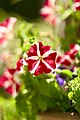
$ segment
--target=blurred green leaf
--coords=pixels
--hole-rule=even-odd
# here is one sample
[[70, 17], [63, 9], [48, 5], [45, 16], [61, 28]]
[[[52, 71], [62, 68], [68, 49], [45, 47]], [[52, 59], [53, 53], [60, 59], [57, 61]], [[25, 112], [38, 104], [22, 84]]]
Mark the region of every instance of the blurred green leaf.
[[37, 98], [37, 102], [39, 107], [42, 111], [46, 111], [47, 109], [47, 104], [48, 100], [47, 102], [47, 97], [39, 94]]
[[64, 70], [62, 70], [61, 73], [68, 76], [70, 78], [72, 78], [72, 72], [70, 70], [66, 69]]
[[73, 9], [68, 9], [66, 10], [65, 10], [63, 14], [61, 16], [62, 20], [64, 20], [70, 16], [73, 12]]

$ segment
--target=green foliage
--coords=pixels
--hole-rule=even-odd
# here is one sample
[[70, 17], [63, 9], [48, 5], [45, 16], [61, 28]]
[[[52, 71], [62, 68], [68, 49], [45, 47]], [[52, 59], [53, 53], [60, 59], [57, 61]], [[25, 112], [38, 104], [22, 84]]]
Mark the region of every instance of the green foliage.
[[67, 77], [72, 78], [72, 72], [70, 70], [66, 69], [64, 70], [63, 70], [60, 72], [64, 75], [69, 76]]
[[72, 79], [74, 80], [69, 81], [69, 85], [68, 83], [69, 87], [69, 91], [68, 96], [70, 100], [72, 100], [73, 105], [78, 112], [80, 112], [80, 67], [77, 71], [77, 74], [76, 78]]
[[[74, 109], [80, 113], [80, 67], [79, 69], [80, 63], [80, 50], [76, 56], [75, 64], [73, 65], [77, 65], [77, 72], [71, 72], [71, 70], [67, 69], [59, 70], [61, 69], [56, 69], [54, 73], [47, 74], [43, 74], [36, 76], [32, 75], [28, 70], [27, 66], [24, 67], [24, 73], [20, 75], [21, 83], [21, 88], [19, 94], [14, 98], [10, 97], [10, 95], [6, 94], [2, 88], [0, 91], [0, 120], [36, 120], [36, 114], [47, 111], [48, 110], [56, 110], [56, 111], [60, 110], [64, 112], [69, 111], [74, 111]], [[0, 75], [2, 75], [6, 67], [13, 68], [15, 68], [17, 60], [18, 60], [22, 55], [25, 59], [27, 55], [27, 51], [30, 49], [31, 45], [37, 43], [35, 42], [41, 41], [46, 45], [52, 46], [53, 49], [59, 51], [57, 52], [61, 54], [68, 50], [71, 43], [76, 43], [80, 44], [80, 12], [74, 12], [72, 8], [73, 1], [71, 0], [66, 0], [69, 2], [66, 4], [61, 1], [63, 0], [58, 0], [59, 6], [57, 6], [59, 11], [55, 11], [60, 15], [59, 23], [57, 25], [53, 26], [52, 26], [42, 21], [41, 19], [34, 22], [30, 23], [21, 18], [18, 20], [14, 29], [14, 38], [7, 43], [7, 47], [4, 47], [0, 46]], [[56, 79], [56, 74], [61, 74], [65, 79], [66, 84], [63, 86], [59, 86]], [[10, 54], [10, 58], [9, 58], [4, 62], [2, 61], [1, 56], [4, 51], [8, 52]], [[8, 16], [11, 16], [1, 9], [0, 10], [0, 21], [1, 21]], [[22, 4], [23, 0], [10, 0], [12, 5], [14, 4], [21, 3], [22, 8], [23, 8]], [[32, 11], [32, 7], [30, 3], [30, 8]], [[14, 16], [16, 16], [15, 13]]]
[[15, 103], [15, 99], [9, 98], [10, 99], [5, 99], [1, 97], [0, 98], [0, 119], [3, 120], [14, 120], [15, 117], [15, 120], [22, 120], [18, 113], [16, 109]]

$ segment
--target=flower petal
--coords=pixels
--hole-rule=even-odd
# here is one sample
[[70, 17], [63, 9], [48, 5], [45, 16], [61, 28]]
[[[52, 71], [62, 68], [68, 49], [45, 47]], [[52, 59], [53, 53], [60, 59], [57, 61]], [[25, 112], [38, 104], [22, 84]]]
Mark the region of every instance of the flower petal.
[[28, 65], [28, 70], [30, 71], [34, 68], [38, 61], [39, 60], [33, 60], [29, 59], [31, 60], [26, 60], [26, 61]]
[[34, 74], [40, 63], [40, 61], [39, 59], [33, 68], [30, 72]]
[[3, 27], [10, 29], [8, 30], [12, 30], [16, 21], [17, 21], [17, 19], [13, 17], [9, 17], [11, 18], [8, 18], [1, 23], [0, 26], [5, 26]]
[[60, 64], [67, 66], [71, 66], [74, 62], [75, 58], [75, 56], [78, 52], [80, 50], [80, 46], [76, 44], [71, 44], [70, 46], [70, 50], [66, 52], [63, 56], [58, 56], [56, 61], [59, 65]]
[[27, 54], [28, 54], [28, 57], [33, 56], [37, 56], [37, 45], [35, 44], [31, 46], [30, 49]]
[[5, 40], [12, 39], [10, 38], [14, 36], [13, 35], [12, 31], [15, 23], [17, 19], [13, 17], [9, 17], [11, 18], [8, 18], [4, 21], [1, 23], [0, 24], [0, 44], [4, 44], [3, 43], [7, 41]]
[[36, 70], [35, 71], [34, 75], [36, 76], [40, 74], [46, 73], [50, 73], [51, 71], [51, 69], [46, 66], [41, 60], [40, 63]]
[[8, 93], [12, 95], [12, 96], [16, 96], [17, 95], [17, 91], [19, 91], [20, 87], [21, 86], [19, 81], [17, 80], [18, 81], [14, 80], [14, 74], [16, 73], [15, 69], [6, 69], [6, 71], [4, 73], [0, 78], [0, 87], [3, 87], [6, 91]]
[[56, 79], [58, 83], [60, 86], [64, 86], [65, 84], [65, 79], [60, 76], [62, 75], [56, 75]]
[[55, 52], [56, 51], [52, 52], [46, 57], [42, 59], [49, 64], [51, 68], [54, 68], [52, 69], [56, 68], [56, 64], [55, 60], [56, 60], [57, 53]]
[[45, 52], [46, 52], [50, 50], [50, 46], [45, 46], [41, 43], [43, 42], [39, 42], [39, 48], [41, 57]]

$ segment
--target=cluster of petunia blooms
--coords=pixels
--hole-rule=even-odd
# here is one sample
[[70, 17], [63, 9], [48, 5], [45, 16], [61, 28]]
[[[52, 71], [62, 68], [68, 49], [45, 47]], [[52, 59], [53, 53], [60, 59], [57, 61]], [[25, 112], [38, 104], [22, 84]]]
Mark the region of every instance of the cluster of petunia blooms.
[[[60, 12], [59, 7], [60, 9], [59, 5], [57, 5], [58, 0], [45, 0], [45, 1], [40, 11], [41, 17], [47, 22], [52, 25], [57, 25], [59, 23], [60, 19]], [[73, 0], [73, 5], [72, 3], [71, 9], [74, 11], [72, 12], [76, 11], [79, 11], [80, 9], [80, 0]], [[64, 5], [65, 3], [65, 6], [69, 6], [68, 5], [68, 0], [62, 0], [61, 3], [63, 2]], [[67, 4], [67, 5], [66, 5], [66, 4]]]
[[[22, 84], [21, 83], [19, 76], [20, 74], [24, 74], [24, 67], [26, 66], [28, 67], [28, 71], [32, 74], [34, 78], [40, 74], [46, 74], [51, 73], [56, 74], [56, 80], [60, 86], [64, 86], [66, 82], [66, 78], [61, 75], [62, 74], [55, 72], [58, 70], [66, 69], [70, 69], [73, 73], [74, 72], [76, 67], [74, 65], [75, 60], [75, 56], [80, 50], [80, 46], [77, 44], [71, 44], [70, 46], [70, 50], [65, 53], [65, 54], [61, 56], [57, 54], [57, 52], [52, 50], [51, 47], [52, 46], [44, 46], [42, 42], [38, 41], [37, 43], [33, 43], [28, 51], [26, 51], [27, 56], [24, 58], [23, 56], [21, 57], [20, 58], [16, 64], [16, 67], [14, 68], [6, 68], [4, 72], [0, 78], [0, 88], [4, 88], [6, 92], [13, 96], [16, 96], [20, 89]], [[11, 17], [7, 19], [0, 24], [0, 44], [3, 45], [9, 38], [9, 34], [12, 34], [13, 32], [14, 25], [16, 21], [16, 18]]]

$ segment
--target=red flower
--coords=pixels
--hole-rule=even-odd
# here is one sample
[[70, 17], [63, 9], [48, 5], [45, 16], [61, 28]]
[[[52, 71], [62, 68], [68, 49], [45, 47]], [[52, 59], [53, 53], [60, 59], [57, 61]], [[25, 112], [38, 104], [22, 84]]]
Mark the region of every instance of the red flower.
[[45, 20], [49, 23], [55, 25], [56, 23], [55, 8], [56, 10], [55, 4], [55, 0], [45, 0], [45, 2], [42, 9], [41, 9], [40, 13], [41, 15], [44, 19]]
[[75, 10], [80, 10], [80, 0], [74, 0], [74, 6], [73, 6]]
[[17, 63], [17, 67], [15, 68], [19, 71], [20, 71], [22, 66], [23, 66], [23, 59], [21, 57]]
[[51, 50], [50, 47], [51, 46], [43, 46], [42, 42], [38, 42], [37, 46], [36, 44], [32, 45], [29, 51], [28, 52], [28, 59], [27, 57], [26, 61], [28, 65], [28, 68], [30, 72], [37, 76], [38, 75], [44, 73], [50, 73], [52, 71], [53, 73], [54, 70], [52, 69], [56, 68], [55, 60], [56, 58], [57, 53], [56, 52]]
[[[18, 79], [17, 74], [17, 73], [16, 69], [7, 69], [4, 73], [0, 78], [0, 87], [4, 88], [5, 89], [7, 93], [11, 94], [12, 96], [16, 96], [18, 91], [19, 91], [20, 87], [19, 77]], [[17, 78], [16, 79], [16, 77], [17, 77]]]
[[8, 18], [0, 24], [0, 44], [2, 44], [7, 41], [7, 40], [12, 38], [13, 36], [12, 30], [13, 30], [14, 25], [16, 21], [16, 18], [11, 17], [9, 18]]
[[71, 44], [70, 49], [71, 47], [70, 51], [66, 52], [63, 56], [58, 56], [57, 58], [57, 62], [59, 66], [61, 63], [61, 65], [70, 66], [74, 63], [75, 57], [75, 56], [78, 52], [80, 50], [80, 46], [76, 44]]
[[18, 61], [16, 65], [16, 70], [20, 72], [23, 72], [23, 66], [28, 64], [25, 62], [27, 61], [24, 61], [26, 60], [21, 57]]

